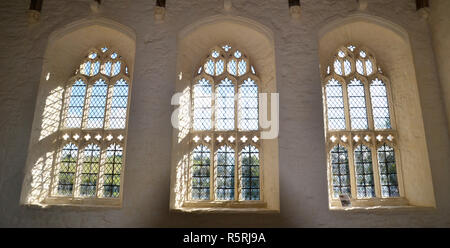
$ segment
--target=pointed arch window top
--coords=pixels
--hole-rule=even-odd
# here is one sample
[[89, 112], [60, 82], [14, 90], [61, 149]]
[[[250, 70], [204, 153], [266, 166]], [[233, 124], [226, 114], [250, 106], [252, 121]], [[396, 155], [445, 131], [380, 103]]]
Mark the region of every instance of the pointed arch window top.
[[[356, 46], [353, 44], [348, 45], [337, 50], [329, 64], [326, 68], [325, 75], [331, 75], [332, 73], [336, 74], [340, 76], [346, 76], [351, 77], [355, 73], [365, 76], [370, 76], [377, 72], [382, 74], [382, 71], [379, 65], [377, 65], [375, 57], [367, 49]], [[334, 69], [330, 71], [330, 67]]]
[[204, 73], [211, 76], [220, 76], [227, 73], [233, 76], [243, 76], [248, 73], [256, 74], [254, 66], [250, 64], [250, 60], [248, 58], [242, 50], [234, 49], [228, 44], [226, 44], [220, 47], [215, 47], [211, 49], [209, 54], [202, 62], [202, 64], [197, 71], [197, 75], [198, 74]]
[[125, 62], [121, 56], [117, 52], [110, 49], [106, 46], [99, 49], [92, 49], [81, 63], [79, 69], [75, 71], [76, 76], [80, 74], [84, 76], [92, 77], [100, 74], [105, 76], [112, 77], [122, 74], [128, 76], [128, 68]]

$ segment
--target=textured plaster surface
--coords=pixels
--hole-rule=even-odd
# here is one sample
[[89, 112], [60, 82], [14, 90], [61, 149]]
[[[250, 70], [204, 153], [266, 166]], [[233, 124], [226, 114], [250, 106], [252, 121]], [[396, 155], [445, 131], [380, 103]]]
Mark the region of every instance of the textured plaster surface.
[[168, 1], [164, 23], [156, 24], [153, 17], [154, 3], [146, 0], [102, 0], [101, 15], [130, 27], [136, 31], [136, 52], [129, 122], [127, 163], [125, 173], [123, 205], [121, 209], [96, 209], [68, 207], [56, 207], [44, 208], [20, 206], [19, 201], [39, 82], [44, 73], [42, 69], [43, 58], [49, 35], [62, 26], [91, 15], [88, 1], [68, 1], [46, 0], [42, 9], [40, 23], [30, 26], [27, 22], [27, 1], [0, 1], [1, 22], [0, 57], [0, 169], [0, 227], [245, 227], [249, 226], [272, 227], [421, 227], [450, 226], [450, 191], [449, 144], [446, 117], [428, 23], [415, 12], [415, 0], [370, 0], [366, 13], [387, 19], [403, 27], [410, 36], [430, 161], [437, 209], [397, 209], [370, 211], [329, 211], [326, 172], [326, 158], [323, 134], [323, 117], [319, 67], [318, 30], [333, 19], [354, 13], [357, 6], [354, 0], [302, 0], [302, 17], [297, 20], [291, 19], [286, 1], [233, 0], [233, 10], [227, 13], [252, 19], [270, 28], [274, 32], [277, 76], [277, 89], [280, 94], [279, 164], [281, 213], [264, 215], [248, 214], [186, 214], [169, 212], [169, 196], [172, 128], [169, 123], [171, 114], [170, 99], [175, 90], [177, 46], [177, 33], [185, 26], [206, 17], [223, 13], [223, 2], [218, 0]]
[[430, 24], [433, 40], [434, 50], [436, 55], [436, 59], [438, 68], [444, 101], [446, 107], [447, 119], [450, 128], [450, 13], [450, 1], [442, 0], [433, 0], [431, 3], [431, 9]]

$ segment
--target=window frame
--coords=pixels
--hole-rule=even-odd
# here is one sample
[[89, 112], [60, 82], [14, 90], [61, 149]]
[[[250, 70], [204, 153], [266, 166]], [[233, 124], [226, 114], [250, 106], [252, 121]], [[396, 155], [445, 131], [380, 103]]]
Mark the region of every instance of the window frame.
[[[264, 192], [264, 162], [262, 158], [263, 147], [260, 135], [262, 130], [258, 122], [258, 129], [254, 130], [240, 130], [239, 125], [240, 114], [239, 111], [239, 96], [241, 87], [248, 78], [252, 79], [257, 87], [258, 101], [258, 121], [259, 119], [259, 95], [262, 91], [262, 85], [260, 80], [244, 50], [228, 43], [219, 46], [215, 46], [210, 49], [208, 55], [202, 58], [200, 65], [194, 68], [202, 68], [194, 71], [194, 76], [190, 83], [190, 92], [189, 96], [191, 121], [189, 128], [188, 140], [189, 160], [186, 172], [187, 178], [185, 182], [187, 189], [184, 196], [186, 200], [183, 203], [183, 207], [194, 208], [213, 208], [217, 209], [222, 208], [265, 208], [267, 205]], [[191, 198], [192, 182], [192, 176], [191, 169], [193, 165], [192, 156], [192, 150], [201, 145], [206, 146], [210, 151], [210, 198], [207, 200], [195, 200]], [[217, 150], [223, 146], [229, 146], [234, 150], [235, 164], [234, 177], [235, 191], [233, 200], [216, 200], [217, 188], [217, 182], [216, 178], [217, 168]], [[242, 164], [241, 153], [246, 146], [253, 146], [258, 149], [259, 159], [259, 200], [242, 200], [242, 188], [240, 187], [242, 178]], [[234, 86], [234, 130], [216, 130], [216, 121], [215, 116], [216, 104], [216, 89], [225, 78], [229, 78]], [[194, 101], [194, 86], [203, 78], [209, 81], [211, 88], [211, 130], [194, 130], [193, 125]], [[207, 74], [205, 71], [205, 65], [211, 58], [216, 63], [221, 59], [225, 60], [223, 73], [216, 75], [216, 68], [214, 68], [214, 75]], [[228, 72], [228, 62], [234, 59], [236, 60], [236, 76]], [[239, 69], [238, 65], [240, 60], [246, 61], [246, 73], [239, 76]], [[213, 58], [211, 55], [214, 50], [219, 51], [219, 55], [223, 53], [229, 56], [222, 58]], [[237, 60], [233, 55], [237, 50], [242, 54]], [[221, 48], [226, 45], [231, 45], [231, 48], [228, 52]], [[208, 142], [204, 140], [208, 135], [212, 139]], [[224, 138], [220, 143], [216, 138], [220, 136]], [[228, 139], [231, 136], [236, 139], [232, 142]], [[240, 139], [244, 136], [248, 139], [245, 142]], [[199, 142], [194, 141], [194, 137], [199, 137]], [[254, 136], [258, 138], [257, 142], [253, 141]]]
[[[132, 79], [129, 77], [131, 69], [125, 59], [118, 52], [114, 47], [104, 44], [99, 49], [91, 48], [87, 51], [87, 55], [81, 61], [79, 68], [75, 71], [75, 75], [68, 79], [63, 87], [62, 100], [62, 107], [60, 113], [60, 120], [58, 126], [55, 155], [52, 162], [50, 178], [50, 189], [47, 196], [43, 201], [44, 204], [53, 205], [62, 205], [92, 207], [121, 207], [123, 198], [124, 175], [126, 163], [126, 151], [128, 131], [128, 125], [131, 99]], [[101, 193], [104, 189], [103, 185], [105, 164], [107, 154], [107, 150], [111, 144], [119, 145], [122, 149], [122, 167], [120, 171], [120, 188], [118, 197], [106, 197]], [[57, 193], [59, 170], [62, 149], [69, 143], [75, 144], [78, 148], [78, 154], [75, 178], [71, 195], [61, 195]], [[84, 160], [83, 158], [85, 150], [91, 144], [96, 144], [100, 149], [100, 159], [96, 187], [96, 194], [93, 196], [84, 196], [80, 194], [80, 182]], [[98, 80], [103, 80], [107, 86], [103, 120], [102, 128], [88, 128], [87, 124], [90, 107], [90, 102], [94, 85]], [[125, 118], [123, 128], [109, 128], [110, 123], [111, 109], [114, 93], [115, 85], [121, 80], [125, 81], [128, 87]], [[68, 108], [71, 98], [72, 87], [79, 79], [86, 85], [81, 123], [79, 127], [66, 127], [66, 121]], [[84, 64], [89, 61], [100, 61], [98, 72], [94, 75], [83, 75], [81, 70]], [[112, 66], [110, 71], [110, 76], [102, 74], [102, 67], [106, 62], [111, 62], [113, 66], [120, 61], [120, 69], [118, 73], [114, 75]], [[89, 58], [92, 53], [98, 54], [94, 59]], [[114, 60], [110, 56], [116, 52], [117, 56]], [[101, 50], [106, 47], [106, 52]], [[101, 138], [97, 139], [98, 134]], [[89, 135], [89, 139], [85, 138]]]
[[[402, 206], [409, 205], [405, 195], [402, 172], [400, 148], [400, 143], [398, 140], [397, 128], [390, 80], [382, 71], [371, 51], [367, 48], [354, 43], [342, 46], [335, 50], [333, 56], [328, 60], [328, 64], [322, 71], [322, 90], [323, 102], [325, 142], [326, 150], [327, 172], [329, 207], [333, 210], [359, 208], [373, 208], [389, 206]], [[338, 144], [347, 149], [351, 191], [351, 207], [342, 207], [340, 200], [333, 197], [333, 177], [330, 155], [331, 150]], [[366, 145], [371, 151], [373, 176], [375, 191], [375, 197], [371, 198], [357, 198], [356, 169], [354, 158], [355, 154], [355, 149], [360, 145]], [[377, 150], [385, 144], [393, 148], [395, 155], [399, 193], [399, 197], [392, 197], [386, 198], [381, 196], [381, 185]], [[335, 79], [341, 84], [346, 128], [338, 130], [328, 130], [328, 112], [326, 87], [330, 79]], [[364, 87], [366, 110], [368, 125], [368, 129], [352, 129], [351, 123], [350, 108], [348, 93], [348, 86], [354, 78], [360, 80]], [[377, 77], [385, 84], [390, 117], [391, 129], [375, 129], [374, 124], [372, 101], [370, 90], [370, 86]], [[366, 51], [366, 60], [371, 60], [372, 66], [372, 72], [370, 75], [361, 75], [356, 69], [356, 63], [358, 56], [360, 50]], [[333, 68], [335, 60], [341, 61], [341, 70], [343, 75], [338, 75]], [[351, 72], [345, 76], [344, 62], [347, 58], [351, 61]], [[339, 57], [338, 52], [344, 50], [346, 56]], [[348, 46], [355, 46], [354, 51], [349, 50]], [[366, 74], [366, 66], [363, 62], [363, 72]], [[386, 139], [390, 134], [394, 138], [391, 140]], [[360, 136], [358, 142], [353, 138], [356, 136]], [[365, 140], [366, 134], [370, 137], [369, 141]], [[381, 141], [376, 138], [379, 135], [383, 137]], [[332, 140], [334, 135], [335, 141]]]

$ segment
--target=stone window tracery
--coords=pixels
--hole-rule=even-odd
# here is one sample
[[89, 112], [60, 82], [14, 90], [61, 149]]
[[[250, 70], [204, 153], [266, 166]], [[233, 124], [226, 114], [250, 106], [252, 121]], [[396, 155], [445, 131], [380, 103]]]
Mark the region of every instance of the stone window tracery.
[[377, 199], [390, 199], [402, 197], [401, 190], [402, 185], [401, 180], [397, 176], [400, 172], [400, 165], [396, 159], [398, 155], [397, 142], [397, 132], [394, 123], [393, 111], [391, 101], [389, 80], [387, 76], [383, 74], [381, 68], [377, 63], [374, 55], [367, 49], [350, 44], [337, 50], [324, 71], [323, 88], [326, 136], [328, 160], [329, 187], [331, 206], [339, 206], [338, 200], [340, 195], [348, 195], [354, 204], [359, 205], [358, 200], [371, 200], [373, 205], [378, 205]]
[[191, 98], [193, 123], [190, 132], [191, 153], [189, 173], [189, 186], [187, 198], [194, 202], [210, 202], [225, 201], [236, 202], [261, 200], [260, 183], [261, 174], [260, 167], [260, 154], [258, 103], [258, 86], [259, 80], [253, 67], [244, 52], [228, 44], [212, 48], [202, 63], [193, 81]]
[[107, 46], [103, 46], [99, 49], [91, 49], [76, 71], [74, 76], [68, 80], [64, 95], [64, 104], [58, 137], [58, 141], [60, 149], [59, 155], [54, 162], [51, 198], [56, 199], [65, 198], [76, 199], [119, 200], [123, 175], [125, 149], [127, 133], [127, 117], [129, 97], [129, 88], [130, 82], [127, 65], [118, 53]]

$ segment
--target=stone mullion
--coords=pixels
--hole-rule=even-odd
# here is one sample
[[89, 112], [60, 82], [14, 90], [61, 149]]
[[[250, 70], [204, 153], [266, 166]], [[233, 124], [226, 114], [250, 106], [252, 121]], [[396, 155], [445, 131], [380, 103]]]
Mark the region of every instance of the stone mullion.
[[[357, 198], [356, 179], [356, 173], [354, 159], [354, 146], [353, 146], [351, 141], [349, 141], [347, 149], [348, 157], [349, 173], [350, 179], [351, 193], [352, 197], [350, 197], [355, 199]], [[351, 134], [350, 137], [349, 139], [351, 139]]]
[[87, 124], [88, 117], [89, 111], [92, 92], [93, 85], [89, 84], [87, 84], [83, 108], [83, 112], [82, 117], [80, 130], [86, 128]]
[[345, 82], [341, 82], [342, 88], [342, 93], [344, 108], [344, 113], [346, 126], [345, 130], [348, 131], [352, 130], [351, 129], [351, 120], [350, 115], [349, 102], [347, 88], [348, 88], [347, 85], [348, 85], [346, 81]]
[[[85, 158], [84, 156], [80, 156], [80, 154], [84, 154], [86, 147], [85, 145], [82, 149], [81, 147], [83, 142], [80, 142], [78, 150], [77, 158], [77, 162], [75, 175], [74, 186], [73, 195], [74, 197], [78, 197], [80, 196], [80, 192], [81, 176], [83, 168]], [[82, 141], [81, 138], [80, 141]]]
[[216, 187], [217, 182], [216, 181], [216, 175], [215, 170], [214, 172], [216, 165], [215, 160], [216, 158], [215, 153], [215, 144], [216, 138], [214, 134], [216, 124], [215, 121], [215, 111], [216, 107], [215, 103], [216, 91], [216, 86], [214, 81], [212, 82], [211, 83], [211, 108], [210, 106], [211, 112], [211, 129], [212, 139], [210, 151], [210, 201], [214, 201], [215, 199]]
[[379, 170], [378, 156], [377, 149], [376, 141], [377, 140], [373, 139], [370, 148], [371, 148], [372, 160], [372, 167], [374, 178], [375, 191], [376, 197], [381, 198], [382, 198], [381, 191], [381, 184]]
[[96, 191], [95, 196], [98, 198], [102, 198], [101, 189], [103, 189], [104, 177], [104, 169], [106, 165], [105, 163], [106, 161], [106, 153], [107, 147], [103, 145], [100, 145], [100, 153], [99, 166], [96, 183]]
[[56, 191], [57, 187], [55, 183], [55, 182], [58, 178], [59, 170], [58, 166], [59, 167], [61, 159], [62, 146], [63, 142], [59, 142], [59, 148], [56, 149], [57, 154], [55, 154], [54, 159], [52, 165], [51, 177], [50, 188], [49, 196], [57, 195], [56, 194], [57, 192]]
[[235, 91], [234, 92], [234, 118], [235, 122], [234, 133], [236, 139], [234, 145], [234, 151], [235, 149], [234, 158], [235, 163], [234, 168], [234, 186], [235, 190], [234, 195], [234, 201], [238, 201], [239, 199], [239, 190], [240, 184], [238, 179], [239, 177], [239, 163], [240, 165], [239, 156], [239, 145], [238, 147], [239, 141], [238, 133], [239, 127], [239, 101], [240, 93], [238, 85], [239, 85], [238, 81], [236, 81], [236, 83], [234, 87]]
[[375, 130], [374, 125], [373, 112], [371, 99], [370, 88], [370, 81], [367, 81], [367, 85], [364, 84], [364, 82], [363, 82], [365, 95], [366, 107], [366, 115], [368, 120], [368, 126], [369, 130]]
[[[107, 93], [105, 101], [105, 108], [104, 113], [103, 128], [104, 130], [110, 127], [110, 118], [112, 101], [114, 86], [114, 85], [112, 82], [108, 81], [107, 84]], [[128, 104], [127, 107], [128, 109]]]

